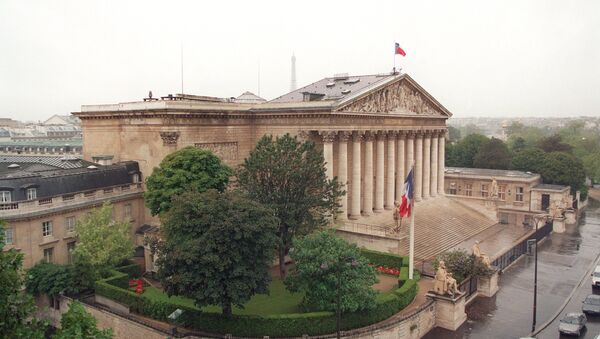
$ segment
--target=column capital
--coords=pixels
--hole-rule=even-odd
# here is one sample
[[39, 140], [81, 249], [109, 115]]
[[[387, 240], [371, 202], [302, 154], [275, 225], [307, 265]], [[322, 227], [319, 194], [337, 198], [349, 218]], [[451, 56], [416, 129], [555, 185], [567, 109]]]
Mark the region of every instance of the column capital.
[[378, 141], [382, 141], [386, 140], [386, 138], [387, 134], [385, 130], [379, 130], [375, 132], [376, 136]]
[[415, 133], [415, 137], [418, 139], [422, 139], [425, 133], [424, 134], [424, 130], [416, 130]]
[[338, 140], [342, 142], [347, 142], [349, 139], [351, 135], [351, 132], [349, 131], [339, 131], [338, 134]]
[[301, 141], [305, 141], [310, 140], [311, 132], [312, 131], [306, 130], [300, 130], [299, 132], [298, 130], [297, 136]]
[[398, 135], [399, 134], [398, 131], [394, 130], [388, 130], [387, 133], [388, 138], [393, 140], [394, 138], [395, 140]]
[[337, 133], [336, 131], [319, 131], [319, 135], [322, 137], [322, 141], [325, 142], [330, 143], [334, 141], [336, 137]]
[[352, 133], [352, 137], [354, 142], [359, 142], [363, 140], [363, 136], [364, 132], [362, 131], [353, 131]]
[[399, 139], [403, 139], [407, 137], [408, 133], [408, 131], [406, 130], [398, 130], [397, 133]]
[[367, 141], [371, 141], [371, 142], [375, 139], [376, 135], [371, 131], [366, 131], [364, 135], [364, 140]]

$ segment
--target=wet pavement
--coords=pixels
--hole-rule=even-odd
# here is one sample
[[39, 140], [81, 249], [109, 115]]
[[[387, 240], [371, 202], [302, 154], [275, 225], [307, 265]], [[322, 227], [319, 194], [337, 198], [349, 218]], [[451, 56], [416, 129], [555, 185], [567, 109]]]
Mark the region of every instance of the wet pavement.
[[[600, 255], [600, 210], [595, 206], [590, 206], [576, 225], [567, 226], [564, 234], [553, 233], [538, 245], [538, 285], [537, 328], [540, 329], [546, 322], [550, 321], [568, 299], [572, 291], [578, 289], [562, 314], [571, 309], [580, 311], [581, 301], [586, 295], [592, 293], [587, 271]], [[532, 330], [534, 261], [533, 256], [523, 256], [503, 272], [500, 278], [500, 291], [492, 298], [478, 298], [467, 307], [468, 321], [455, 332], [436, 328], [428, 333], [424, 338], [514, 338], [527, 337]], [[588, 330], [585, 337], [593, 338], [600, 330], [600, 320], [588, 317]], [[551, 323], [537, 338], [558, 338], [557, 324]], [[579, 283], [585, 274], [587, 280], [578, 288]]]

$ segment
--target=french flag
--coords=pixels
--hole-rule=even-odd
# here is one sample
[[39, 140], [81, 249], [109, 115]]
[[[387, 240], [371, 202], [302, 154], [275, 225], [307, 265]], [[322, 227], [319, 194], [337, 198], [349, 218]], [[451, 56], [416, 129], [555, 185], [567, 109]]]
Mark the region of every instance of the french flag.
[[403, 56], [406, 56], [406, 54], [404, 50], [400, 47], [399, 43], [396, 42], [395, 45], [395, 55], [399, 54]]
[[410, 217], [413, 203], [414, 190], [413, 177], [413, 169], [412, 167], [405, 181], [404, 188], [404, 193], [402, 197], [402, 201], [399, 209], [399, 213], [400, 217]]

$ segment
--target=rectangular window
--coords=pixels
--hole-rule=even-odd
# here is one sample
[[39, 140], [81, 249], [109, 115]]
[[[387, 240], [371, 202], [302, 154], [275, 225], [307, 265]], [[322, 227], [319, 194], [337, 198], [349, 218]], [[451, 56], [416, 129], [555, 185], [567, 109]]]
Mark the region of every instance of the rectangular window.
[[4, 231], [4, 243], [7, 245], [12, 245], [14, 240], [14, 236], [13, 229], [11, 228], [6, 228]]
[[517, 187], [516, 190], [516, 201], [523, 202], [524, 200], [524, 188], [522, 187]]
[[37, 199], [37, 189], [35, 188], [28, 188], [26, 194], [27, 192], [27, 200], [33, 200]]
[[74, 256], [73, 252], [75, 248], [76, 242], [75, 241], [67, 243], [67, 254], [68, 264], [72, 264], [74, 261]]
[[465, 184], [465, 195], [468, 196], [472, 196], [472, 186], [474, 185], [470, 184]]
[[486, 184], [482, 184], [481, 187], [481, 197], [488, 197], [488, 185]]
[[123, 216], [124, 214], [124, 220], [128, 221], [131, 220], [132, 212], [132, 205], [130, 204], [125, 204], [124, 207]]
[[456, 183], [452, 182], [451, 181], [449, 188], [449, 194], [455, 195], [457, 194]]
[[44, 257], [44, 261], [48, 263], [53, 263], [53, 248], [47, 248], [43, 250]]
[[499, 185], [498, 188], [498, 196], [500, 200], [505, 200], [506, 185]]
[[75, 230], [75, 225], [76, 221], [74, 216], [70, 216], [65, 218], [65, 226], [66, 232], [74, 232]]
[[0, 191], [0, 202], [10, 202], [12, 201], [11, 196], [11, 192], [9, 191]]
[[52, 234], [52, 222], [50, 221], [46, 221], [42, 223], [42, 233], [44, 237], [53, 235]]

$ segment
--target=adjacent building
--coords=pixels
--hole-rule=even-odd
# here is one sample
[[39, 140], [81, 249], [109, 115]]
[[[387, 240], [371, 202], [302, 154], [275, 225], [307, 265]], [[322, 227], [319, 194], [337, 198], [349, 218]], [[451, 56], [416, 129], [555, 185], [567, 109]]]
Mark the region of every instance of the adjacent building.
[[0, 219], [5, 222], [3, 250], [15, 248], [24, 254], [24, 267], [29, 267], [42, 260], [64, 264], [72, 261], [71, 252], [76, 245], [75, 223], [80, 220], [92, 209], [100, 206], [105, 202], [112, 202], [114, 219], [131, 221], [132, 227], [132, 239], [134, 239], [136, 227], [144, 222], [143, 194], [141, 181], [142, 177], [137, 162], [127, 161], [105, 166], [82, 160], [76, 157], [0, 156]]

